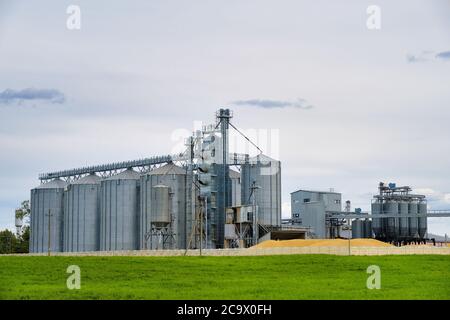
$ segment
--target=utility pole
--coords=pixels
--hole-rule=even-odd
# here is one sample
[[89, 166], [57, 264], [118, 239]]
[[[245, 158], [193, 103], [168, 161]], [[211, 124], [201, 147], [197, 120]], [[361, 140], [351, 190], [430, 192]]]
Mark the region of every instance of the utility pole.
[[51, 218], [52, 214], [51, 213], [51, 209], [49, 209], [48, 212], [47, 217], [48, 215], [48, 256], [50, 256], [51, 252]]
[[205, 196], [205, 204], [204, 202], [205, 208], [204, 212], [205, 220], [205, 248], [209, 247], [208, 246], [208, 227], [207, 208], [207, 196]]
[[200, 256], [202, 256], [202, 251], [203, 235], [203, 216], [204, 208], [200, 210], [200, 220], [199, 218], [200, 222]]
[[348, 245], [348, 253], [350, 257], [351, 254], [351, 239], [349, 235], [349, 237], [348, 240], [349, 238]]
[[260, 188], [259, 186], [256, 186], [256, 182], [254, 180], [251, 188], [251, 192], [253, 196], [252, 202], [253, 220], [253, 243], [255, 246], [258, 242], [259, 236], [258, 215], [257, 213], [256, 196], [256, 190]]

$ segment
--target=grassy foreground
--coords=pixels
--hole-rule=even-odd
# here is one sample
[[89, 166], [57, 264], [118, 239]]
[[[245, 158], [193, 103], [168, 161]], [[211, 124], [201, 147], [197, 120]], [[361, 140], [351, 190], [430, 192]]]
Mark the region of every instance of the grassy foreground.
[[[318, 255], [286, 255], [282, 256], [238, 257], [28, 257], [0, 256], [0, 299], [450, 299], [450, 256], [374, 256], [370, 257]], [[69, 265], [78, 265], [81, 270], [81, 290], [67, 290], [66, 281], [69, 275], [65, 271]], [[366, 272], [368, 265], [378, 265], [381, 269], [381, 289], [370, 290], [366, 288], [366, 281], [369, 276]]]

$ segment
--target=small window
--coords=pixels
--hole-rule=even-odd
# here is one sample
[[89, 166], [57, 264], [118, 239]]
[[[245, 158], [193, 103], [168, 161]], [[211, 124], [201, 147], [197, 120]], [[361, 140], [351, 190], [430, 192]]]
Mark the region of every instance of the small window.
[[341, 200], [337, 199], [335, 200], [335, 204], [341, 204]]
[[305, 203], [309, 203], [310, 202], [310, 198], [306, 198], [302, 201]]

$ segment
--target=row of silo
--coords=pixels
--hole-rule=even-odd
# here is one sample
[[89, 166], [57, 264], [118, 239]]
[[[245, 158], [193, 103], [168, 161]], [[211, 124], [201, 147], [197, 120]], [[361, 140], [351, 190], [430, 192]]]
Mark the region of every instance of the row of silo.
[[267, 226], [281, 226], [281, 162], [264, 155], [259, 155], [249, 159], [249, 162], [241, 167], [241, 201], [242, 205], [252, 205], [253, 199], [253, 191], [255, 194], [255, 201], [258, 208], [258, 220], [259, 224]]
[[[385, 214], [394, 215], [400, 215], [400, 218], [391, 217], [379, 219], [373, 219], [373, 231], [376, 238], [393, 240], [396, 239], [422, 239], [425, 237], [427, 229], [427, 220], [426, 216], [427, 212], [427, 205], [425, 201], [411, 201], [403, 200], [397, 201], [393, 200], [389, 200], [384, 202], [378, 201], [372, 203], [372, 215], [376, 216]], [[418, 215], [416, 214], [423, 215], [423, 217], [405, 217], [405, 215]]]
[[184, 248], [186, 244], [186, 240], [185, 175], [185, 170], [170, 163], [143, 176], [130, 169], [103, 180], [93, 174], [69, 184], [59, 179], [46, 183], [36, 188], [31, 191], [31, 229], [30, 252], [45, 252], [49, 250], [53, 252], [64, 251], [70, 252], [79, 251], [87, 251], [132, 250], [145, 248], [145, 235], [150, 231], [151, 223], [159, 227], [163, 223], [170, 224], [176, 239], [175, 247]]
[[353, 239], [358, 238], [372, 238], [372, 221], [368, 219], [356, 219], [352, 221], [351, 231], [352, 229], [352, 237]]

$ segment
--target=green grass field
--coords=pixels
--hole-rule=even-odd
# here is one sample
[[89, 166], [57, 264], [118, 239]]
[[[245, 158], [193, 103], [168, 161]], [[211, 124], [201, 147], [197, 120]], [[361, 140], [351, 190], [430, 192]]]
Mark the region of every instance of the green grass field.
[[[0, 256], [0, 299], [450, 299], [450, 256], [374, 256], [370, 257], [318, 255], [287, 255], [283, 256], [237, 257], [26, 257]], [[81, 290], [68, 290], [66, 286], [67, 275], [66, 270], [69, 265], [78, 265], [81, 269]], [[378, 265], [381, 269], [381, 289], [366, 289], [366, 281], [369, 275], [365, 271], [369, 265]]]

